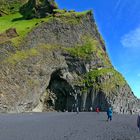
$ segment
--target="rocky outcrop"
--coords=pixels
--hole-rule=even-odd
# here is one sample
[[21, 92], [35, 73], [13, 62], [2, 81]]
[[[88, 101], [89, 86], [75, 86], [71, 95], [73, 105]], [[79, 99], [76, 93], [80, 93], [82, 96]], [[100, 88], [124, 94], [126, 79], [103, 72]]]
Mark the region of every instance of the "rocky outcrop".
[[21, 14], [22, 14], [24, 18], [28, 19], [35, 18], [35, 17], [38, 18], [45, 17], [51, 14], [53, 14], [53, 10], [58, 8], [55, 2], [53, 1], [55, 0], [30, 0], [26, 3], [21, 7], [20, 6], [20, 10], [19, 10]]
[[9, 40], [18, 36], [17, 32], [15, 28], [10, 28], [8, 29], [4, 32], [0, 34], [0, 44], [1, 44], [8, 41]]
[[0, 10], [0, 17], [1, 17], [5, 15], [7, 15], [7, 13], [2, 10]]
[[4, 16], [5, 15], [13, 13], [17, 13], [16, 12], [20, 10], [18, 9], [22, 6], [20, 5], [25, 3], [26, 1], [27, 3], [27, 0], [0, 0], [0, 15]]
[[92, 106], [94, 110], [98, 106], [104, 112], [109, 106], [113, 107], [114, 112], [121, 113], [136, 113], [139, 109], [139, 101], [134, 95], [129, 86], [121, 74], [114, 69], [108, 57], [105, 47], [104, 41], [98, 31], [91, 11], [80, 13], [72, 12], [57, 11], [51, 18], [49, 17], [48, 21], [44, 21], [30, 31], [17, 48], [10, 42], [0, 43], [0, 77], [1, 75], [0, 84], [0, 112], [7, 112], [44, 111], [66, 111], [64, 110], [74, 111], [77, 105], [81, 111], [88, 111]]

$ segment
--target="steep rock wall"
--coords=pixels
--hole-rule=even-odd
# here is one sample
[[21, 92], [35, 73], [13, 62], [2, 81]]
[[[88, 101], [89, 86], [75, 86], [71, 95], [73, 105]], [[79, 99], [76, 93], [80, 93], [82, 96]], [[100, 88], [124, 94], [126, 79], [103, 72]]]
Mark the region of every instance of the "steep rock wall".
[[113, 68], [107, 54], [104, 43], [99, 33], [91, 12], [79, 14], [72, 12], [62, 14], [57, 14], [46, 22], [42, 22], [29, 33], [17, 49], [10, 43], [7, 42], [0, 44], [1, 61], [0, 70], [0, 111], [3, 112], [14, 112], [37, 111], [46, 111], [53, 110], [62, 111], [66, 110], [70, 111], [74, 111], [77, 105], [81, 111], [88, 111], [91, 106], [94, 110], [98, 106], [104, 112], [109, 106], [113, 107], [114, 112], [125, 113], [137, 112], [139, 108], [138, 106], [139, 102], [137, 98], [133, 94], [125, 79]]

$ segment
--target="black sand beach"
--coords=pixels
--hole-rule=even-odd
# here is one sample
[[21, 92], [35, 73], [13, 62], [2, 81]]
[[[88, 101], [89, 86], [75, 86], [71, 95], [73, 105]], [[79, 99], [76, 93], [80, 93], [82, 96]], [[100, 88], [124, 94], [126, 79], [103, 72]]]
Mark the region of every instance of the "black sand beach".
[[114, 113], [112, 122], [107, 122], [106, 119], [106, 113], [102, 113], [98, 114], [94, 113], [89, 113], [83, 112], [85, 113], [78, 113], [80, 114], [72, 113], [39, 113], [17, 114], [1, 114], [0, 117], [0, 140], [140, 140], [140, 133], [136, 127], [136, 123], [137, 115], [119, 115], [115, 114]]

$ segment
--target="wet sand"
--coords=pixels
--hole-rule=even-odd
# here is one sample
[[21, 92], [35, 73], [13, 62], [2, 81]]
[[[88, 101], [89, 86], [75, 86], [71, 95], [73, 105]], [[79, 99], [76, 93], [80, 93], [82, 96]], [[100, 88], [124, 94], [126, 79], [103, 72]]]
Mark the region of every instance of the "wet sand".
[[98, 114], [94, 112], [88, 113], [85, 112], [77, 114], [75, 113], [69, 113], [65, 112], [67, 113], [38, 113], [16, 114], [0, 114], [0, 140], [140, 140], [140, 133], [137, 128], [136, 123], [137, 115], [121, 115], [113, 114], [113, 119], [111, 122], [107, 122], [106, 119], [107, 118], [106, 113], [102, 113]]

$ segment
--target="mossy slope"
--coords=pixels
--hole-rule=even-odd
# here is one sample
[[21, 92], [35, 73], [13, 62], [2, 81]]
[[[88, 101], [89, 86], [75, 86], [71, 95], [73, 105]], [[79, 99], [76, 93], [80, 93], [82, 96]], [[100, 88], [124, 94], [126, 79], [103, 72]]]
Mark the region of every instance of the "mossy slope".
[[96, 69], [89, 72], [85, 75], [85, 79], [84, 80], [85, 84], [89, 87], [93, 87], [97, 90], [99, 91], [103, 91], [105, 93], [110, 93], [116, 90], [116, 88], [125, 86], [127, 84], [126, 80], [122, 77], [122, 75], [113, 68], [103, 68], [99, 69]]
[[26, 2], [28, 1], [26, 0], [0, 0], [0, 10], [4, 11], [7, 15], [8, 14], [15, 13], [19, 11], [20, 6]]

